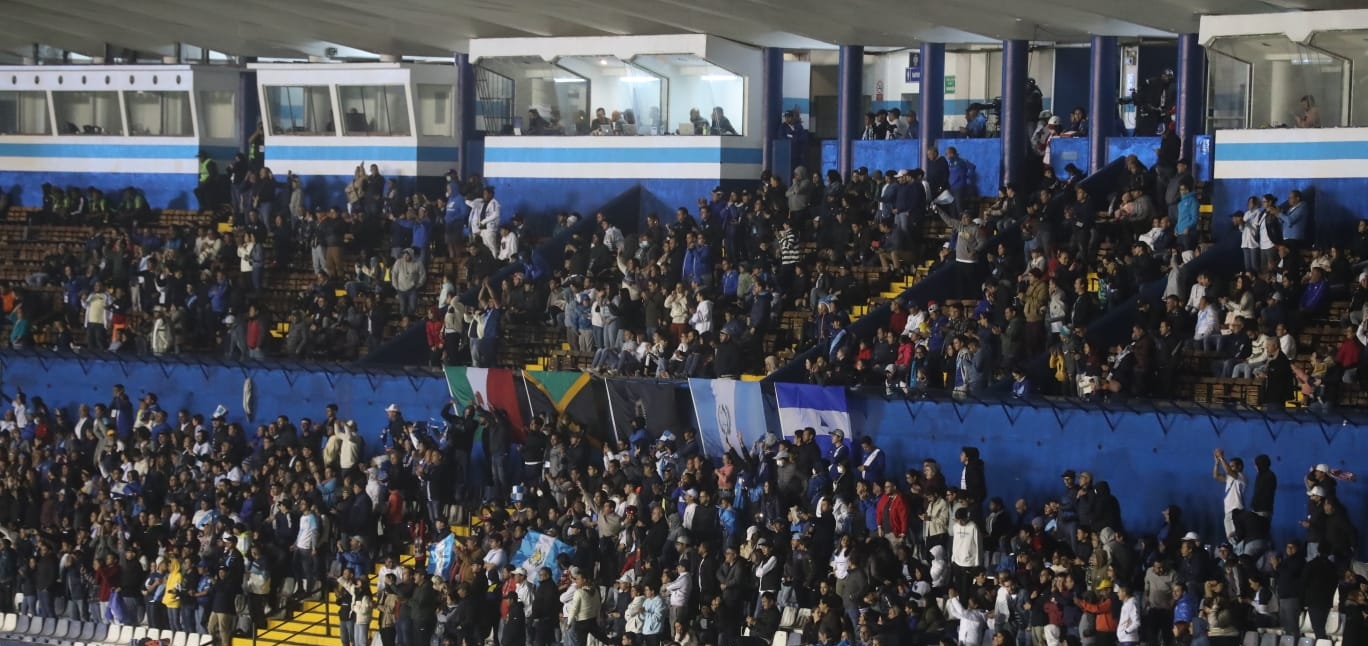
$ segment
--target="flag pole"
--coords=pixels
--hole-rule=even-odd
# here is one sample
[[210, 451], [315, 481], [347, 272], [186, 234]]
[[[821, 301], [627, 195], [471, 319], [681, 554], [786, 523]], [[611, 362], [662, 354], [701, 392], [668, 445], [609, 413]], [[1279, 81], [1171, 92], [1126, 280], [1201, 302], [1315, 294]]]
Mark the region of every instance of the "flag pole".
[[618, 426], [618, 422], [615, 411], [613, 409], [613, 396], [611, 390], [611, 381], [605, 378], [603, 381], [605, 386], [610, 416], [616, 441], [621, 442], [622, 440]]
[[[700, 431], [702, 430], [703, 420], [698, 404], [698, 398], [693, 396], [691, 391], [690, 401], [695, 413], [695, 420], [697, 423]], [[705, 457], [712, 457], [708, 455], [708, 444], [706, 440], [706, 434], [700, 432], [698, 435]], [[690, 379], [690, 389], [692, 392], [692, 379]], [[714, 420], [714, 427], [718, 426], [717, 421]], [[721, 434], [719, 428], [719, 438]]]
[[527, 401], [529, 414], [533, 417], [535, 417], [536, 413], [530, 393], [530, 389], [528, 371], [524, 369], [521, 373], [522, 380], [524, 385], [525, 397]]

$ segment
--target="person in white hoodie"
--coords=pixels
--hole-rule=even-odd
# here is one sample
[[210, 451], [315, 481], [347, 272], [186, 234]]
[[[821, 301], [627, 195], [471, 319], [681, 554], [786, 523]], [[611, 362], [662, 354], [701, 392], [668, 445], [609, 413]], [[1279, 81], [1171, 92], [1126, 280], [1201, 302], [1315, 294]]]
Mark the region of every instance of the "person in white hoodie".
[[1118, 646], [1138, 646], [1140, 642], [1140, 612], [1138, 600], [1132, 595], [1129, 586], [1123, 583], [1117, 583], [1114, 587], [1117, 597], [1122, 603], [1120, 615], [1118, 622], [1116, 637]]
[[968, 590], [975, 575], [982, 567], [983, 550], [981, 530], [971, 517], [970, 512], [967, 508], [961, 508], [955, 511], [955, 519], [951, 526], [951, 556], [952, 584], [962, 590]]
[[[946, 601], [946, 615], [953, 620], [958, 620], [958, 646], [981, 646], [987, 626], [987, 614], [980, 606], [980, 599], [975, 595], [970, 595], [965, 605], [960, 605], [958, 596]], [[956, 602], [952, 607], [951, 600]]]

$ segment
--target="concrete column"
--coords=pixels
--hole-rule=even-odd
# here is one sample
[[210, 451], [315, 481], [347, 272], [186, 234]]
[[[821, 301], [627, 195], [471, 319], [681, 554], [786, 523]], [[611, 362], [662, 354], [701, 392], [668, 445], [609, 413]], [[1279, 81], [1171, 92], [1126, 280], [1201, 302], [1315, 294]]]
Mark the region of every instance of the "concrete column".
[[1027, 124], [1037, 116], [1025, 114], [1025, 103], [1028, 73], [1029, 42], [1025, 40], [1009, 40], [1003, 42], [1002, 99], [1000, 122], [1004, 181], [1023, 186], [1026, 179], [1027, 155], [1030, 136]]
[[776, 135], [782, 122], [783, 102], [783, 48], [767, 47], [762, 49], [762, 108], [760, 118], [762, 148], [762, 168], [770, 170], [781, 177], [787, 177], [791, 174], [792, 168], [775, 168], [775, 146], [783, 142]]
[[475, 68], [467, 54], [457, 53], [454, 62], [457, 72], [456, 106], [458, 123], [457, 135], [460, 146], [458, 170], [463, 180], [467, 178], [477, 166], [472, 158], [471, 142], [475, 140], [477, 135], [475, 123], [477, 100]]
[[859, 137], [863, 116], [861, 108], [863, 92], [864, 50], [863, 46], [845, 45], [839, 48], [837, 111], [838, 115], [837, 152], [837, 169], [843, 178], [848, 178], [854, 167], [853, 160], [853, 142]]
[[[917, 134], [923, 148], [933, 146], [944, 132], [944, 113], [945, 103], [944, 88], [945, 66], [945, 45], [940, 43], [922, 43], [921, 48], [921, 78], [919, 98], [919, 129]], [[919, 161], [915, 166], [921, 166]]]
[[1199, 43], [1197, 33], [1179, 34], [1176, 75], [1176, 131], [1181, 141], [1181, 157], [1190, 160], [1193, 154], [1195, 136], [1204, 132], [1205, 122], [1205, 83], [1206, 61], [1205, 52]]
[[1118, 108], [1117, 104], [1120, 68], [1120, 55], [1117, 36], [1092, 36], [1091, 46], [1089, 112], [1089, 156], [1088, 173], [1096, 172], [1112, 160], [1107, 159], [1107, 138], [1117, 133]]

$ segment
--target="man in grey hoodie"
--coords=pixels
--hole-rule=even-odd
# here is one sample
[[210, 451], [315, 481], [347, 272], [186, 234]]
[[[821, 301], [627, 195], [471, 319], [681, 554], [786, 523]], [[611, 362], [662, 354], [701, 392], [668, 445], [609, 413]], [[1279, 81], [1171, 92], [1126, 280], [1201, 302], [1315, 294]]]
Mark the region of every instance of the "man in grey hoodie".
[[953, 232], [955, 241], [955, 263], [954, 268], [956, 283], [956, 298], [972, 298], [979, 294], [980, 254], [986, 242], [982, 219], [972, 218], [967, 212], [963, 212], [957, 221], [943, 210], [937, 209], [942, 219]]
[[810, 209], [813, 202], [815, 190], [806, 166], [799, 166], [794, 169], [793, 178], [786, 192], [790, 217], [794, 222], [800, 222], [801, 218], [811, 216]]

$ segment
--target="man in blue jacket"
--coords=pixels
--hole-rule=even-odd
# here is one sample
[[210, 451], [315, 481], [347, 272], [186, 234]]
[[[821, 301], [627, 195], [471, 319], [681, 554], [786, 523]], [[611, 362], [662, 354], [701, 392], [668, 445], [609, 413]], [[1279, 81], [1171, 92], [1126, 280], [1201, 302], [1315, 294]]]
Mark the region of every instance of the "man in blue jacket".
[[1310, 214], [1309, 209], [1302, 199], [1302, 195], [1299, 190], [1291, 190], [1287, 202], [1283, 207], [1278, 217], [1281, 223], [1284, 242], [1291, 248], [1295, 250], [1300, 250], [1306, 247], [1310, 220]]

